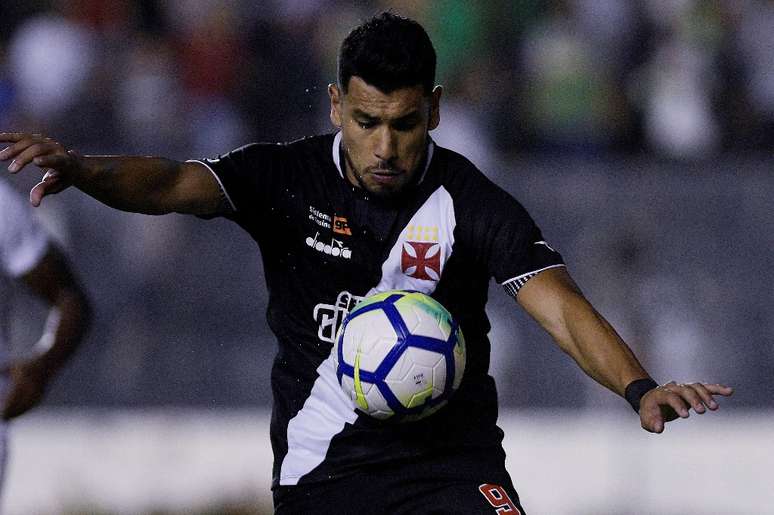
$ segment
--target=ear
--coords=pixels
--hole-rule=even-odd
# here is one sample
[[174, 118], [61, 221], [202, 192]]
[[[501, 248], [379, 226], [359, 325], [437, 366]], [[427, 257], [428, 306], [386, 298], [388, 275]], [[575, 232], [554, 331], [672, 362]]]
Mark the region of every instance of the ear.
[[330, 115], [330, 119], [334, 126], [341, 128], [342, 124], [342, 107], [341, 105], [343, 96], [337, 84], [333, 83], [328, 85], [328, 92], [331, 104]]
[[431, 106], [430, 117], [429, 121], [428, 130], [433, 130], [439, 125], [440, 121], [440, 101], [443, 91], [443, 87], [440, 85], [436, 85], [431, 94]]

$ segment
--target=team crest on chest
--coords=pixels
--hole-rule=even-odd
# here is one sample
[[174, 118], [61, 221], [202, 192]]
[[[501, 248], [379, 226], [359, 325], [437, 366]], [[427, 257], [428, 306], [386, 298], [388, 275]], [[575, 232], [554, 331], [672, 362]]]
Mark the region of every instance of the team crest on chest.
[[452, 254], [454, 248], [456, 220], [453, 201], [449, 193], [443, 186], [439, 186], [414, 213], [412, 217], [400, 232], [382, 265], [382, 274], [380, 282], [370, 290], [367, 295], [396, 289], [417, 291], [428, 294], [432, 293], [440, 282], [446, 263]]
[[401, 258], [401, 268], [402, 272], [410, 277], [424, 280], [437, 281], [440, 279], [441, 264], [441, 246], [437, 243], [432, 243], [408, 241], [403, 243], [403, 248]]
[[436, 281], [440, 279], [442, 263], [442, 247], [438, 241], [438, 226], [432, 226], [412, 225], [407, 228], [406, 239], [403, 243], [401, 255], [401, 271], [406, 275], [413, 278], [430, 281]]

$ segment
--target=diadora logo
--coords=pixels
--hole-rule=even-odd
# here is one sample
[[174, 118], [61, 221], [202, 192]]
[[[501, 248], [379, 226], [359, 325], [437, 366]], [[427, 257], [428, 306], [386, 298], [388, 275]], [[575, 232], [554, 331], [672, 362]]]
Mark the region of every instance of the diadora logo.
[[424, 280], [437, 281], [440, 279], [441, 269], [441, 245], [438, 243], [407, 241], [403, 243], [401, 257], [401, 268], [402, 272], [410, 277]]
[[319, 252], [336, 257], [340, 257], [344, 259], [351, 259], [352, 255], [352, 251], [347, 247], [345, 247], [343, 241], [331, 238], [330, 243], [326, 243], [323, 241], [319, 240], [320, 234], [318, 230], [314, 238], [310, 237], [306, 237], [306, 245]]
[[333, 232], [339, 234], [350, 236], [352, 235], [352, 233], [348, 223], [347, 218], [342, 216], [334, 215], [333, 222]]

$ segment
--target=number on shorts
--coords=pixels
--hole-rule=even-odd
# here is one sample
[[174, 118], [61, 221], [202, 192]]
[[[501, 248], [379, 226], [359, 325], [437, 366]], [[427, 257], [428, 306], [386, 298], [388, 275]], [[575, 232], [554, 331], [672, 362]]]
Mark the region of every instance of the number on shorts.
[[521, 515], [520, 511], [515, 504], [510, 498], [505, 490], [502, 486], [494, 484], [483, 484], [479, 486], [479, 490], [490, 504], [492, 507], [496, 508], [496, 513], [500, 515], [506, 514]]

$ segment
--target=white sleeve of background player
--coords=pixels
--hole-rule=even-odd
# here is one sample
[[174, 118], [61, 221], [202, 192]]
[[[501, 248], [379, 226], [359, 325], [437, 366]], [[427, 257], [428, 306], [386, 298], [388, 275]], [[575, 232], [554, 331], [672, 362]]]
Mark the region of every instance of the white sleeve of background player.
[[16, 192], [7, 184], [0, 182], [0, 271], [9, 276], [14, 277], [22, 276], [36, 266], [45, 254], [49, 240], [45, 231], [37, 220], [32, 210]]

